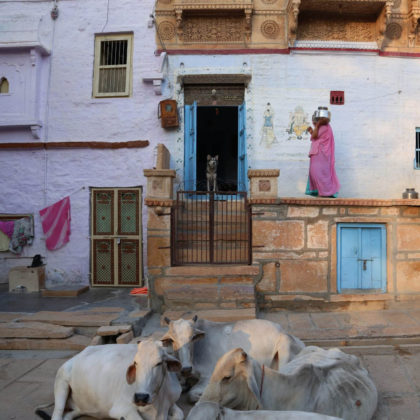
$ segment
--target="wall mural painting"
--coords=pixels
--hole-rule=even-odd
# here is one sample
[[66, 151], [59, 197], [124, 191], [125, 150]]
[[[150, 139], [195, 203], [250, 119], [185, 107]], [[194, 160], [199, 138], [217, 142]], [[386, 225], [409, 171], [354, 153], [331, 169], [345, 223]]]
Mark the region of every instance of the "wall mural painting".
[[273, 120], [274, 114], [271, 107], [270, 103], [267, 103], [266, 109], [263, 116], [264, 119], [260, 144], [270, 149], [273, 144], [278, 143], [274, 131]]
[[297, 106], [294, 111], [290, 113], [289, 124], [288, 122], [288, 127], [286, 131], [289, 135], [287, 140], [301, 140], [309, 138], [309, 133], [305, 130], [311, 125], [308, 119], [308, 115], [301, 106]]

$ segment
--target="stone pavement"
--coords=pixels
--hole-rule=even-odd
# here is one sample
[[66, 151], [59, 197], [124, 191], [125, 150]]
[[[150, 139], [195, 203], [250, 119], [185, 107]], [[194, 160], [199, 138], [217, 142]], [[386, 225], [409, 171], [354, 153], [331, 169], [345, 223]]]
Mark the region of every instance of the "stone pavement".
[[335, 312], [302, 312], [284, 311], [260, 313], [258, 317], [280, 323], [287, 331], [303, 340], [307, 344], [326, 346], [367, 345], [410, 343], [420, 343], [420, 301], [389, 304], [389, 308], [382, 310], [366, 310]]
[[[260, 313], [258, 317], [279, 322], [284, 328], [305, 341], [306, 344], [315, 344], [325, 347], [338, 346], [344, 351], [357, 355], [370, 373], [379, 390], [379, 404], [374, 420], [420, 420], [420, 306], [417, 302], [391, 303], [386, 310], [347, 311], [339, 312], [297, 312], [287, 311]], [[41, 350], [31, 351], [4, 350], [0, 352], [0, 418], [6, 420], [12, 419], [27, 420], [35, 419], [34, 410], [36, 406], [53, 401], [53, 384], [57, 368], [75, 352], [70, 352]], [[6, 301], [16, 297], [0, 297], [0, 309], [8, 311], [34, 312], [49, 309], [68, 311], [90, 307], [94, 305], [131, 307], [133, 302], [127, 303], [127, 292], [108, 292], [100, 291], [101, 296], [96, 299], [89, 295], [79, 296], [77, 301], [60, 303], [44, 299], [39, 302], [32, 303], [26, 302], [27, 311], [22, 311], [22, 306], [14, 306]], [[151, 333], [160, 327], [159, 317], [156, 313], [142, 331]], [[189, 405], [181, 404], [185, 411], [189, 409]], [[45, 307], [44, 301], [56, 307]]]

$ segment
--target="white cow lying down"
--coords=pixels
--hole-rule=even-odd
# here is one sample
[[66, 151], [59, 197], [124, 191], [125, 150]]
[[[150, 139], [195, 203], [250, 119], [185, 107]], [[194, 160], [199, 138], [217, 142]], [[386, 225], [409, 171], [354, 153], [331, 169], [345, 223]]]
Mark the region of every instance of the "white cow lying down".
[[361, 366], [358, 358], [344, 353], [338, 349], [325, 350], [312, 346], [304, 348], [298, 356], [276, 371], [262, 365], [250, 357], [240, 348], [232, 350], [224, 355], [218, 362], [200, 401], [211, 401], [216, 402], [223, 406], [239, 410], [294, 410], [321, 413], [342, 418], [346, 420], [369, 420], [374, 413], [377, 403], [377, 390], [365, 369]]
[[273, 411], [263, 410], [241, 411], [234, 410], [224, 407], [212, 402], [198, 402], [193, 408], [188, 415], [187, 420], [270, 420], [341, 420], [338, 418], [316, 413], [312, 413], [299, 411]]
[[[168, 419], [181, 420], [185, 417], [180, 409], [175, 403], [181, 395], [181, 387], [174, 371], [179, 370], [181, 366], [178, 360], [167, 354], [160, 341], [147, 340], [136, 344], [114, 344], [88, 347], [78, 354], [64, 363], [59, 369], [56, 376], [54, 388], [55, 404], [52, 420], [71, 420], [83, 414], [99, 418], [106, 418], [130, 420], [164, 420]], [[38, 409], [36, 413], [45, 419], [49, 417]], [[71, 410], [64, 413], [67, 408]]]
[[171, 321], [165, 317], [165, 321], [170, 325], [168, 331], [161, 339], [165, 347], [171, 345], [182, 365], [181, 375], [185, 377], [191, 376], [200, 380], [191, 390], [188, 395], [191, 402], [196, 402], [200, 397], [212, 373], [218, 359], [229, 350], [238, 347], [242, 348], [258, 361], [275, 369], [287, 362], [300, 352], [304, 345], [299, 339], [286, 333], [279, 324], [265, 320], [256, 319], [233, 322], [213, 322], [202, 319], [197, 320], [197, 315], [191, 320], [180, 319], [176, 321]]

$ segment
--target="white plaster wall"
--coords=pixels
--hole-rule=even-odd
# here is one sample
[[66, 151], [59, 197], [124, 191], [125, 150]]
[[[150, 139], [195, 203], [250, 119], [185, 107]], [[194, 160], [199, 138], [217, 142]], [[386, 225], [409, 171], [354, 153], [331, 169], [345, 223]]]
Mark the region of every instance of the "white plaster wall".
[[[289, 55], [169, 56], [170, 79], [174, 84], [181, 74], [243, 73], [251, 73], [252, 79], [246, 91], [248, 164], [252, 169], [280, 168], [279, 196], [304, 197], [309, 165], [308, 153], [310, 145], [308, 133], [300, 140], [286, 133], [290, 126], [290, 116], [298, 105], [303, 108], [310, 123], [313, 111], [320, 105], [328, 106], [332, 113], [332, 123], [336, 144], [336, 169], [341, 185], [339, 197], [376, 198], [401, 198], [401, 194], [408, 186], [420, 191], [420, 171], [413, 169], [416, 127], [420, 127], [420, 109], [416, 104], [420, 91], [420, 59], [383, 57], [364, 53], [340, 54], [336, 53], [312, 54], [295, 53]], [[269, 101], [274, 114], [274, 129], [276, 141], [269, 149], [261, 144], [264, 111]], [[175, 156], [178, 172], [182, 173], [183, 144], [178, 133], [175, 145], [171, 150]], [[329, 105], [331, 90], [345, 90], [345, 106]], [[175, 90], [181, 103], [182, 93], [179, 85]]]
[[[143, 77], [158, 74], [163, 60], [155, 55], [155, 27], [148, 27], [149, 15], [153, 12], [154, 0], [62, 0], [58, 3], [59, 15], [51, 30], [52, 55], [48, 58], [50, 65], [46, 81], [41, 79], [39, 87], [45, 106], [41, 103], [38, 110], [45, 126], [39, 141], [51, 142], [72, 141], [114, 141], [149, 140], [150, 144], [147, 148], [107, 150], [74, 149], [39, 151], [8, 150], [0, 152], [0, 175], [3, 180], [0, 197], [0, 213], [33, 213], [35, 217], [35, 240], [33, 245], [25, 247], [22, 257], [31, 257], [37, 253], [47, 257], [47, 267], [49, 279], [89, 282], [89, 193], [88, 188], [71, 195], [72, 225], [71, 241], [58, 251], [46, 251], [38, 211], [84, 186], [115, 187], [146, 185], [142, 169], [154, 167], [155, 161], [154, 149], [157, 143], [170, 144], [174, 132], [163, 130], [157, 117], [157, 105], [169, 92], [164, 82], [163, 95], [156, 95], [152, 84], [142, 82]], [[133, 59], [132, 94], [127, 98], [115, 98], [99, 99], [92, 98], [92, 84], [95, 34], [133, 31]], [[14, 1], [0, 4], [0, 15], [22, 15], [22, 22], [26, 21], [28, 16], [48, 16], [53, 6], [53, 1]], [[10, 266], [28, 264], [30, 258], [24, 260], [6, 252], [0, 254], [0, 282], [6, 282]], [[0, 132], [0, 142], [18, 141], [35, 141], [28, 131], [2, 128]], [[0, 61], [12, 62], [4, 51], [0, 50]], [[143, 236], [145, 237], [147, 223], [145, 211], [143, 217]], [[16, 98], [18, 106], [25, 106], [26, 98]]]

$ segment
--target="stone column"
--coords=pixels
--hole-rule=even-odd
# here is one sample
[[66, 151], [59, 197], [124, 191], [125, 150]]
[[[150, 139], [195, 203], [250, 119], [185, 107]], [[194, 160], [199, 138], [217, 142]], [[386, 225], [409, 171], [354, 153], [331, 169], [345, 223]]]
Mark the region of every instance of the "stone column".
[[278, 192], [278, 178], [280, 174], [280, 170], [276, 169], [249, 169], [248, 172], [248, 177], [250, 181], [250, 199], [263, 198], [277, 198]]

